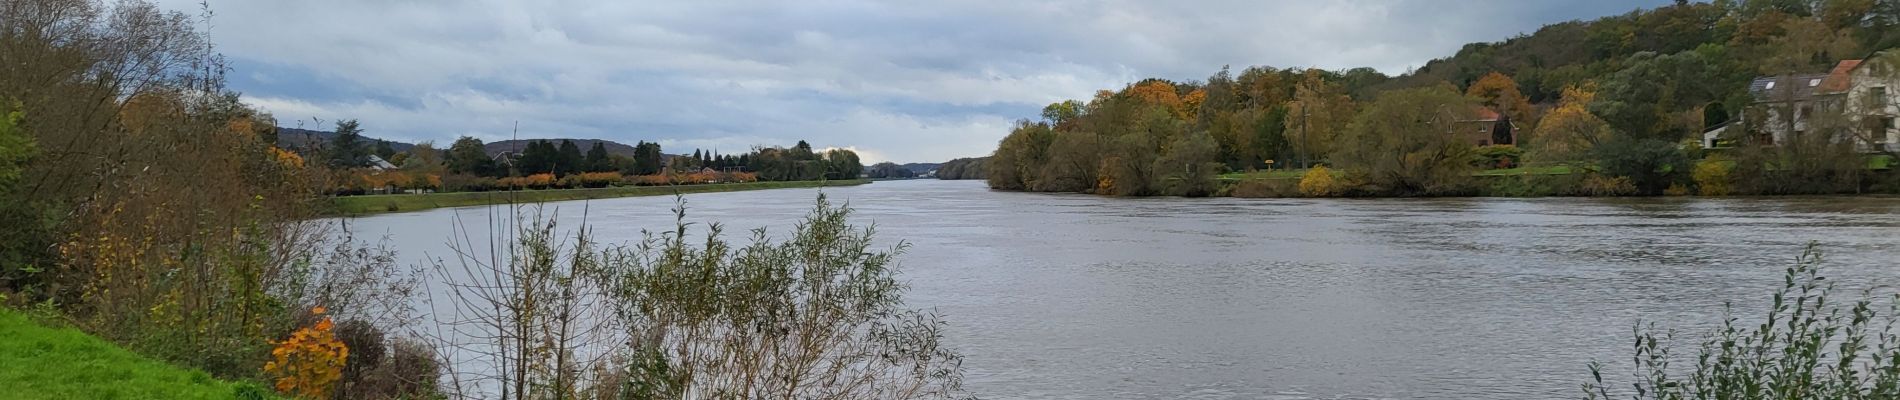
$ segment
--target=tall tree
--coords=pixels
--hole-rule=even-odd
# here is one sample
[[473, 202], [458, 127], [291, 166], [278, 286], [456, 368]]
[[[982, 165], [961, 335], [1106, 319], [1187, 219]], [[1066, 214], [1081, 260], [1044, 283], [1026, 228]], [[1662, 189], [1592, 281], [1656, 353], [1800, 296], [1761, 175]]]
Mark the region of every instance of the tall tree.
[[614, 166], [609, 154], [605, 147], [603, 142], [597, 141], [589, 148], [586, 154], [584, 163], [586, 172], [605, 172], [614, 170]]
[[1350, 98], [1339, 85], [1327, 81], [1320, 70], [1309, 69], [1296, 87], [1292, 101], [1288, 102], [1284, 130], [1301, 167], [1305, 167], [1330, 158], [1336, 147], [1339, 137], [1347, 128], [1355, 113], [1355, 106]]
[[1532, 122], [1532, 114], [1535, 110], [1529, 101], [1519, 89], [1517, 82], [1510, 77], [1498, 72], [1492, 72], [1485, 75], [1470, 85], [1467, 91], [1467, 95], [1479, 100], [1480, 104], [1508, 117], [1512, 120], [1527, 123]]
[[863, 171], [863, 167], [857, 154], [851, 150], [839, 149], [833, 149], [825, 152], [824, 162], [825, 178], [834, 180], [857, 179]]
[[1448, 85], [1385, 92], [1360, 114], [1342, 139], [1343, 147], [1337, 159], [1339, 167], [1362, 177], [1370, 190], [1395, 194], [1443, 194], [1455, 192], [1470, 176], [1469, 156], [1473, 147], [1462, 138], [1461, 121], [1470, 119], [1471, 101]]
[[1164, 194], [1193, 197], [1209, 196], [1218, 188], [1217, 178], [1224, 166], [1218, 160], [1218, 145], [1211, 136], [1203, 132], [1197, 132], [1178, 136], [1167, 148], [1167, 152], [1155, 161], [1153, 169], [1162, 178], [1160, 183]]
[[374, 154], [385, 160], [391, 160], [397, 153], [390, 141], [382, 140], [375, 140]]
[[1573, 86], [1565, 89], [1559, 104], [1544, 116], [1530, 136], [1520, 145], [1530, 149], [1534, 158], [1551, 161], [1579, 161], [1594, 147], [1610, 136], [1609, 127], [1602, 119], [1590, 113], [1587, 106], [1595, 100], [1595, 85], [1581, 86]]
[[434, 141], [424, 141], [414, 145], [406, 154], [400, 166], [403, 170], [440, 174], [444, 169], [443, 157], [440, 151], [434, 148]]
[[648, 175], [657, 173], [663, 168], [663, 156], [661, 146], [657, 143], [641, 141], [636, 145], [634, 158], [635, 168], [631, 173], [638, 175]]
[[329, 166], [337, 168], [355, 168], [367, 165], [369, 152], [368, 144], [361, 136], [362, 130], [356, 119], [337, 121], [335, 129], [335, 135], [325, 150]]
[[554, 168], [556, 175], [561, 176], [581, 172], [585, 162], [585, 157], [581, 150], [570, 140], [564, 140], [561, 141], [556, 158], [555, 168]]
[[492, 176], [499, 175], [495, 172], [494, 159], [488, 156], [484, 143], [479, 139], [467, 136], [462, 136], [452, 143], [445, 160], [450, 173], [483, 176]]
[[534, 140], [529, 142], [516, 158], [514, 165], [517, 172], [523, 175], [527, 175], [558, 172], [559, 166], [559, 152], [553, 143], [545, 140]]

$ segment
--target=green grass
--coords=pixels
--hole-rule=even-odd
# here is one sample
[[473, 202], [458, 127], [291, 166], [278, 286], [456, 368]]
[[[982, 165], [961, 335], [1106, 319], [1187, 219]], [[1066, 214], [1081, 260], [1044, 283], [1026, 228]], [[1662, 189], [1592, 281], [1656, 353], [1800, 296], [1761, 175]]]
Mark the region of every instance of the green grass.
[[852, 186], [870, 183], [870, 180], [858, 180], [731, 183], [672, 186], [631, 186], [588, 189], [566, 189], [478, 192], [344, 196], [331, 198], [331, 214], [352, 215], [414, 211], [438, 208], [514, 203], [532, 203], [625, 197], [722, 192], [771, 189]]
[[[1307, 171], [1307, 169], [1275, 169], [1271, 170], [1258, 170], [1250, 172], [1235, 172], [1222, 175], [1220, 178], [1224, 180], [1243, 180], [1266, 179], [1300, 179]], [[1339, 173], [1336, 169], [1335, 173], [1336, 177]]]
[[[1230, 181], [1262, 179], [1275, 180], [1285, 179], [1292, 180], [1300, 179], [1307, 171], [1306, 169], [1278, 169], [1258, 171], [1229, 173], [1222, 175], [1221, 179]], [[1499, 176], [1529, 174], [1538, 175], [1561, 175], [1573, 173], [1572, 167], [1562, 165], [1552, 166], [1523, 167], [1507, 169], [1482, 170], [1474, 173], [1473, 176]], [[1343, 176], [1343, 170], [1333, 169], [1335, 177]]]
[[1483, 170], [1472, 174], [1475, 176], [1498, 176], [1521, 175], [1566, 175], [1572, 173], [1573, 169], [1569, 166], [1565, 165], [1549, 166], [1521, 167], [1516, 168]]
[[0, 308], [0, 399], [229, 399], [271, 395], [259, 386], [241, 385], [215, 379], [201, 371], [176, 367], [140, 356], [102, 340], [71, 328], [52, 328], [38, 324], [19, 312]]

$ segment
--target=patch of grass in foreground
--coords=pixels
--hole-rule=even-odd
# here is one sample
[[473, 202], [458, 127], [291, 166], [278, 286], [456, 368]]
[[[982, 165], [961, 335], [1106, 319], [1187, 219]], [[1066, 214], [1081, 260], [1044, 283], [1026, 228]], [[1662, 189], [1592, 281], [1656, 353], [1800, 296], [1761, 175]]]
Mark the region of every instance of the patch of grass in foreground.
[[1515, 168], [1482, 170], [1474, 173], [1473, 176], [1497, 176], [1520, 175], [1564, 175], [1571, 174], [1573, 171], [1571, 167], [1567, 165], [1521, 167]]
[[722, 192], [771, 189], [852, 186], [870, 183], [869, 179], [825, 181], [756, 182], [670, 186], [629, 186], [587, 189], [567, 189], [473, 192], [347, 196], [331, 198], [331, 214], [354, 215], [425, 210], [436, 208], [503, 204], [511, 202], [529, 203], [661, 195]]
[[[1265, 179], [1298, 179], [1304, 176], [1308, 169], [1273, 169], [1271, 170], [1259, 170], [1248, 172], [1234, 172], [1221, 175], [1220, 178], [1224, 180], [1242, 180]], [[1335, 170], [1334, 175], [1338, 176], [1342, 173]]]
[[38, 324], [19, 312], [0, 308], [0, 399], [205, 399], [268, 398], [274, 396], [260, 386], [236, 384], [215, 379], [201, 371], [180, 368], [140, 356], [100, 339], [71, 328], [51, 328]]

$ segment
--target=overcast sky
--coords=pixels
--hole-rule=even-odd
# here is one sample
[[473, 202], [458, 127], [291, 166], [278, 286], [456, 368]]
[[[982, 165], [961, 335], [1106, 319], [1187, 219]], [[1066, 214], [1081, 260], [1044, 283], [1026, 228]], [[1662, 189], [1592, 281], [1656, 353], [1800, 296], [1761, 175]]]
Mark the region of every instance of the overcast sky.
[[[1015, 119], [1034, 117], [1043, 105], [1150, 77], [1201, 81], [1224, 65], [1341, 68], [1369, 66], [1394, 75], [1452, 53], [1467, 42], [1501, 40], [1549, 23], [1619, 14], [1670, 0], [1161, 1], [1092, 0], [864, 1], [381, 0], [209, 0], [214, 13], [213, 39], [233, 64], [230, 85], [288, 126], [328, 130], [337, 118], [358, 118], [370, 136], [403, 141], [435, 140], [441, 147], [463, 134], [487, 140], [506, 139], [517, 120], [522, 138], [603, 138], [622, 142], [659, 141], [670, 154], [705, 148], [733, 154], [761, 144], [786, 146], [803, 138], [817, 147], [853, 147], [868, 161], [929, 162], [988, 154]], [[196, 11], [198, 0], [162, 0], [170, 8]]]

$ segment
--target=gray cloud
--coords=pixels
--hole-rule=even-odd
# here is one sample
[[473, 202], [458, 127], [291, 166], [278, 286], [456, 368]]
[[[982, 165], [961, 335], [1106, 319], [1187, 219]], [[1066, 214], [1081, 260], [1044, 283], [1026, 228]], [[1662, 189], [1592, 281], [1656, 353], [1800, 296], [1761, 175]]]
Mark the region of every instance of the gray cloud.
[[[1393, 74], [1452, 53], [1466, 42], [1499, 40], [1553, 22], [1619, 13], [1662, 1], [1386, 1], [1266, 2], [1259, 1], [1147, 2], [1130, 0], [881, 2], [877, 1], [645, 1], [345, 0], [318, 2], [281, 0], [214, 1], [214, 39], [239, 68], [231, 85], [283, 120], [358, 118], [375, 137], [445, 142], [464, 134], [491, 140], [509, 137], [516, 120], [522, 137], [596, 137], [624, 141], [659, 141], [674, 153], [697, 147], [728, 151], [807, 140], [818, 146], [855, 147], [872, 160], [929, 161], [987, 154], [1014, 119], [1033, 116], [1041, 105], [1152, 76], [1181, 80], [1202, 79], [1223, 65], [1311, 66], [1331, 69], [1368, 66]], [[196, 0], [168, 0], [171, 8], [194, 9]]]

